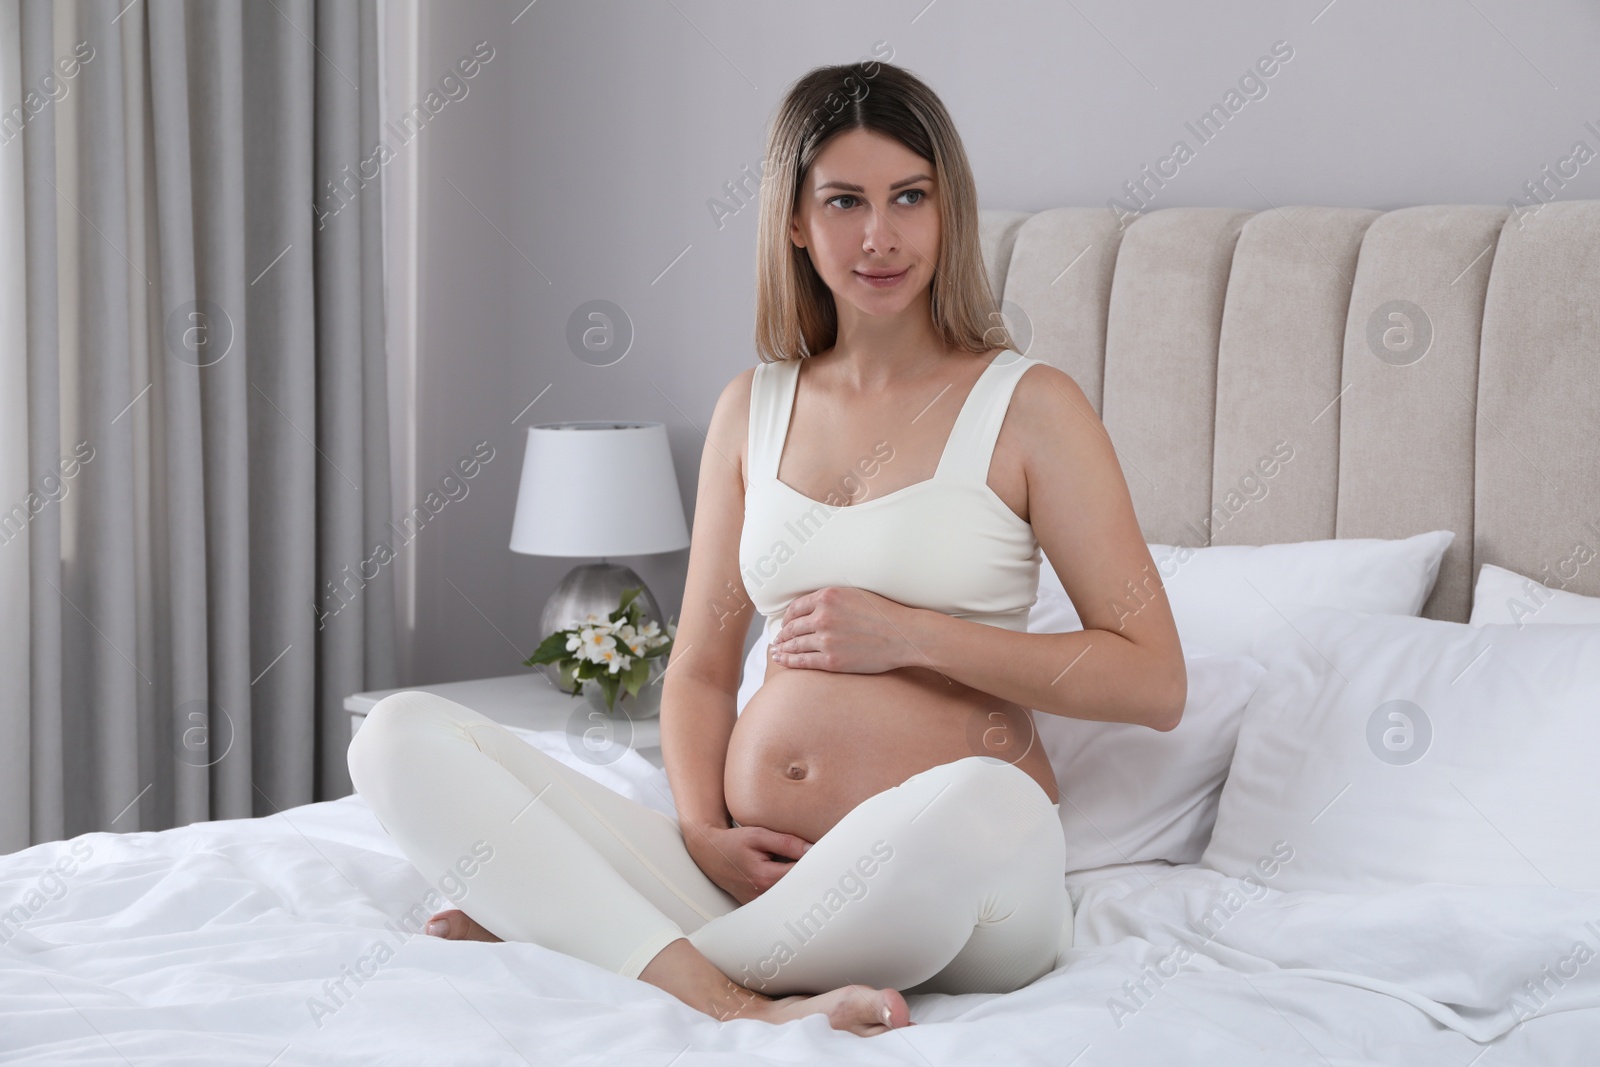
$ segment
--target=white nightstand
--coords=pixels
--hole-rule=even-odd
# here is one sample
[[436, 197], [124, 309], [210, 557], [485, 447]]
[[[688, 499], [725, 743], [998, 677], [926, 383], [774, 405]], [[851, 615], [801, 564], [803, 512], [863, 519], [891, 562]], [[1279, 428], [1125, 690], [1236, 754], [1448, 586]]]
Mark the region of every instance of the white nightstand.
[[613, 726], [618, 742], [636, 750], [656, 767], [662, 767], [659, 718], [632, 721], [596, 718], [584, 699], [562, 691], [548, 681], [540, 671], [531, 669], [516, 675], [361, 693], [347, 697], [344, 704], [352, 719], [352, 738], [375, 703], [391, 693], [413, 690], [434, 693], [468, 707], [504, 725], [526, 729], [569, 731], [574, 738], [597, 726]]

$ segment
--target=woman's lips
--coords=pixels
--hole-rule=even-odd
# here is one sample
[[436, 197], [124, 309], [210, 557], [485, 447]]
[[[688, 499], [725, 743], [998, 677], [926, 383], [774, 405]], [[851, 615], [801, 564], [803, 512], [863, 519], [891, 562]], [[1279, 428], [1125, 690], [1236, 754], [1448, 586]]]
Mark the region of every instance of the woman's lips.
[[884, 288], [891, 287], [899, 283], [909, 271], [909, 267], [895, 274], [886, 276], [874, 276], [855, 272], [865, 283], [878, 288]]

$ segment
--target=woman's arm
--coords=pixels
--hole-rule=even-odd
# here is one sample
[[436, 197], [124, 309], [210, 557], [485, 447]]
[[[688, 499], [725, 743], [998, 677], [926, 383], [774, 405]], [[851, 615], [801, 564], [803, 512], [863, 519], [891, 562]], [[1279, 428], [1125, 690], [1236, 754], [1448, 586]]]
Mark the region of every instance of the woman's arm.
[[736, 704], [745, 640], [754, 608], [745, 591], [737, 560], [744, 513], [743, 437], [747, 426], [752, 369], [736, 377], [723, 391], [714, 408], [703, 449], [682, 611], [663, 681], [660, 719], [663, 760], [687, 843], [694, 847], [692, 827], [730, 827], [724, 792], [725, 758], [736, 717]]
[[683, 833], [688, 840], [693, 828], [728, 827], [733, 824], [725, 803], [723, 786], [726, 751], [734, 720], [734, 697], [718, 685], [684, 671], [670, 671], [664, 676], [661, 706], [661, 732], [663, 761]]
[[913, 651], [906, 664], [928, 666], [978, 690], [1047, 713], [1088, 720], [1130, 722], [1166, 731], [1178, 725], [1186, 699], [1187, 681], [1182, 649], [1165, 591], [1136, 518], [1129, 491], [1109, 435], [1074, 379], [1052, 365], [1030, 368], [1020, 381], [1006, 420], [1025, 456], [1029, 519], [1046, 556], [1081, 617], [1084, 631], [1054, 634], [1021, 633], [911, 607], [902, 624]]
[[[916, 651], [901, 665], [930, 668], [958, 682], [1027, 708], [1071, 718], [1140, 724], [1165, 732], [1179, 725], [1186, 697], [1186, 673], [1181, 654], [1156, 653], [1114, 632], [1094, 628], [1065, 633], [1023, 633], [923, 609], [906, 607], [906, 617], [900, 624]], [[1178, 674], [1174, 680], [1172, 665], [1175, 660]]]
[[737, 717], [736, 704], [746, 636], [755, 608], [744, 589], [737, 553], [744, 516], [743, 444], [747, 431], [752, 370], [739, 375], [724, 391], [715, 408], [703, 451], [683, 609], [663, 681], [661, 724], [663, 762], [672, 789], [686, 850], [706, 875], [741, 904], [755, 898], [781, 878], [810, 845], [798, 837], [757, 826], [733, 827], [724, 792], [727, 749]]
[[[1157, 654], [1113, 631], [1096, 629], [1065, 633], [1018, 632], [900, 603], [864, 589], [832, 585], [796, 598], [775, 636], [771, 654], [782, 666], [845, 673], [877, 673], [902, 668], [924, 668], [946, 679], [1027, 707], [1066, 717], [1139, 724], [1165, 731], [1177, 726], [1185, 702], [1187, 685], [1181, 650]], [[1179, 675], [1169, 673], [1175, 661]]]

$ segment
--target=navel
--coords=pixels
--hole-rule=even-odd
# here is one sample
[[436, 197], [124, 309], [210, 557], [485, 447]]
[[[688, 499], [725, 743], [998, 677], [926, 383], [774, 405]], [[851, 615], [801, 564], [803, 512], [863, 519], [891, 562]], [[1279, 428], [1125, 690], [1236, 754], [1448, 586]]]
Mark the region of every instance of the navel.
[[807, 766], [803, 762], [794, 761], [789, 764], [786, 770], [787, 777], [792, 780], [800, 780], [805, 778], [808, 772]]

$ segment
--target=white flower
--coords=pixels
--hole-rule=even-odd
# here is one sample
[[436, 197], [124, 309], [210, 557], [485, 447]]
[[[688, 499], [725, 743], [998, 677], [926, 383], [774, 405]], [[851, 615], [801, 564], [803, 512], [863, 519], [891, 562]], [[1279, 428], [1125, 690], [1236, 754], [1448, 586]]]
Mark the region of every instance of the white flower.
[[623, 644], [635, 655], [640, 655], [651, 646], [642, 639], [641, 632], [631, 625], [624, 623], [614, 631], [617, 638]]
[[631, 666], [631, 657], [625, 656], [612, 649], [608, 649], [595, 658], [595, 662], [609, 663], [609, 674], [617, 674]]
[[582, 657], [597, 663], [605, 663], [614, 652], [616, 641], [608, 632], [598, 627], [586, 627], [581, 631]]

